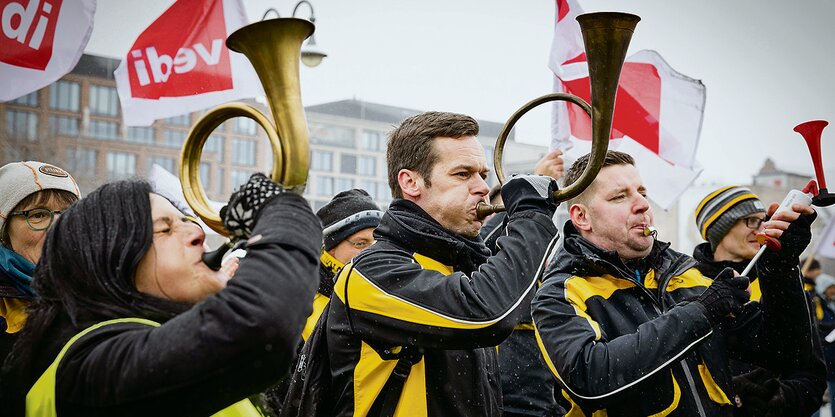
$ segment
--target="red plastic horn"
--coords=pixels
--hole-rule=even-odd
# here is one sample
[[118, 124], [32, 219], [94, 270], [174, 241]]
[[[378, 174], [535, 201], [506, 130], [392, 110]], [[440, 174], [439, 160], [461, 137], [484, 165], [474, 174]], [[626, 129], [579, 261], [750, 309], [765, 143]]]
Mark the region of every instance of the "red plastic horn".
[[821, 152], [821, 135], [823, 130], [829, 123], [823, 120], [814, 120], [799, 124], [793, 130], [802, 135], [808, 146], [812, 160], [819, 188], [819, 194], [813, 197], [813, 204], [817, 206], [827, 206], [835, 204], [835, 195], [828, 192], [823, 168]]

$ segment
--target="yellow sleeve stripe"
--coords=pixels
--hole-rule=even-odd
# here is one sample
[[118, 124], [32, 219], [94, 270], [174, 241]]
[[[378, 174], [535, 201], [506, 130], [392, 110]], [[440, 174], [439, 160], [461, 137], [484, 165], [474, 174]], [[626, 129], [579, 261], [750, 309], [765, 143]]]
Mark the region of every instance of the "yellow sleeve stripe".
[[554, 376], [559, 380], [564, 383], [562, 379], [556, 369], [543, 343], [537, 327], [534, 321], [534, 332], [537, 343], [541, 354], [545, 361], [547, 366]]
[[[500, 316], [490, 320], [480, 321], [466, 320], [452, 317], [419, 305], [386, 292], [354, 268], [351, 268], [350, 277], [348, 281], [349, 305], [351, 309], [375, 314], [421, 325], [458, 329], [473, 330], [488, 327], [502, 320], [516, 308], [533, 285], [533, 278], [529, 287], [517, 301], [514, 305]], [[345, 276], [344, 272], [341, 276], [335, 294], [343, 301]]]

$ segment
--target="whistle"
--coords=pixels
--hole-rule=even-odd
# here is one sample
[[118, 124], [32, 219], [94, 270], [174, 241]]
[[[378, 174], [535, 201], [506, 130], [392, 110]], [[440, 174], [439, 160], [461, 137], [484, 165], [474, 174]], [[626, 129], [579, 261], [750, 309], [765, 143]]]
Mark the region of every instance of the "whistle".
[[646, 236], [653, 236], [653, 237], [657, 236], [657, 228], [656, 228], [652, 226], [646, 226], [643, 230], [643, 235]]

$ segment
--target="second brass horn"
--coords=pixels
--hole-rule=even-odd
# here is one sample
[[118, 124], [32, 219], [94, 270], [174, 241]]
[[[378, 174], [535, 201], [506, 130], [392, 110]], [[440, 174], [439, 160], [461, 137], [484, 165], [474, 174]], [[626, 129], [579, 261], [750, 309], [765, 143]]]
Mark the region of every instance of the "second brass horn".
[[261, 82], [276, 126], [261, 112], [246, 103], [230, 103], [215, 107], [201, 118], [190, 131], [183, 146], [180, 161], [180, 179], [185, 198], [196, 214], [212, 229], [223, 235], [228, 235], [219, 216], [210, 206], [200, 182], [200, 162], [203, 145], [215, 128], [228, 119], [235, 117], [246, 117], [255, 121], [266, 131], [272, 148], [274, 164], [271, 178], [286, 188], [298, 190], [303, 189], [307, 180], [309, 160], [308, 130], [301, 99], [299, 76], [299, 62], [302, 42], [314, 32], [314, 25], [307, 20], [292, 18], [280, 18], [261, 21], [240, 28], [228, 37], [226, 44], [230, 50], [242, 53], [249, 59]]
[[[577, 196], [590, 185], [602, 167], [607, 152], [613, 117], [616, 94], [621, 71], [632, 35], [640, 17], [631, 14], [615, 12], [601, 12], [580, 15], [576, 18], [580, 25], [584, 41], [588, 66], [591, 91], [591, 105], [578, 96], [562, 93], [553, 93], [535, 99], [527, 103], [517, 110], [505, 124], [498, 136], [494, 153], [494, 165], [499, 182], [503, 184], [505, 179], [502, 164], [503, 148], [508, 135], [519, 118], [533, 108], [541, 104], [553, 101], [567, 101], [577, 104], [592, 117], [592, 147], [589, 163], [578, 180], [567, 188], [555, 192], [553, 197], [557, 202], [565, 201]], [[479, 203], [476, 208], [477, 214], [480, 218], [505, 210], [504, 206]]]

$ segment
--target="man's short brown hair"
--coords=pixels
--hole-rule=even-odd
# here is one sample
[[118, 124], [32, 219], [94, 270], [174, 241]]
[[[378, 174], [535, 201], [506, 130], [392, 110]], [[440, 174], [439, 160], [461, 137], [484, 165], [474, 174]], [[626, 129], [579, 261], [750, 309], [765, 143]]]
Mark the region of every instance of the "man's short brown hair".
[[[564, 187], [565, 188], [576, 182], [589, 164], [590, 154], [586, 154], [576, 160], [567, 171], [563, 179]], [[634, 157], [626, 153], [608, 149], [601, 169], [609, 166], [620, 165], [635, 165]], [[584, 194], [582, 193], [570, 201], [569, 200], [569, 205], [574, 203]]]
[[390, 133], [388, 141], [386, 155], [389, 185], [394, 198], [404, 198], [398, 182], [398, 173], [403, 169], [415, 171], [423, 177], [427, 186], [431, 186], [429, 175], [439, 156], [434, 150], [433, 139], [440, 137], [459, 138], [465, 136], [477, 136], [479, 132], [478, 123], [472, 117], [461, 114], [441, 112], [426, 112], [405, 119], [401, 124]]

